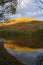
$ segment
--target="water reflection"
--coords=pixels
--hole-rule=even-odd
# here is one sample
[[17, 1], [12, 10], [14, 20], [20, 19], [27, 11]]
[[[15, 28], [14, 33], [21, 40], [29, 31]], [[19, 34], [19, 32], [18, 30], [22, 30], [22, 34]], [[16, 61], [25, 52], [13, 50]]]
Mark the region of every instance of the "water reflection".
[[[9, 48], [6, 48], [6, 49], [10, 54], [14, 56], [25, 64], [28, 65], [36, 65], [36, 61], [39, 62], [40, 63], [39, 60], [39, 58], [37, 58], [40, 54], [40, 57], [42, 53], [43, 55], [43, 50], [42, 50], [35, 52], [18, 52], [13, 50]], [[39, 61], [37, 61], [37, 60], [38, 60]], [[42, 62], [43, 62], [43, 61], [42, 60]], [[39, 64], [39, 65], [40, 65], [40, 64]]]
[[[13, 46], [15, 45], [10, 43], [12, 43], [9, 39], [9, 41], [2, 38], [0, 39], [2, 43], [3, 42], [4, 42], [4, 46], [7, 51], [13, 56], [15, 57], [22, 62], [27, 65], [40, 65], [41, 62], [41, 65], [43, 65], [43, 49], [32, 52], [28, 51], [29, 52], [25, 52], [13, 50], [15, 46]], [[6, 42], [6, 43], [5, 44], [5, 42]], [[7, 45], [7, 46], [6, 47], [6, 45]], [[9, 47], [8, 48], [8, 46], [9, 46]], [[12, 48], [13, 48], [13, 49], [12, 50]]]
[[20, 52], [14, 51], [8, 48], [5, 49], [10, 53], [10, 54], [14, 56], [25, 64], [28, 65], [28, 64], [31, 65], [35, 65], [35, 59], [34, 54], [32, 54], [28, 52], [26, 53], [27, 52], [22, 53], [24, 52]]
[[[16, 51], [16, 50], [12, 50], [15, 49], [14, 47], [16, 46], [14, 46], [15, 45], [10, 43], [8, 44], [6, 43], [4, 45], [6, 49], [11, 55], [15, 56], [18, 59], [23, 62], [24, 64], [26, 64], [26, 65], [38, 65], [36, 62], [38, 58], [38, 62], [39, 62], [39, 58], [38, 57], [39, 55], [43, 54], [43, 49], [37, 51], [31, 52], [29, 50], [28, 52]], [[40, 62], [39, 65], [40, 65]], [[14, 48], [12, 49], [12, 48]], [[7, 45], [7, 46], [6, 46]], [[43, 61], [42, 62], [43, 62]]]

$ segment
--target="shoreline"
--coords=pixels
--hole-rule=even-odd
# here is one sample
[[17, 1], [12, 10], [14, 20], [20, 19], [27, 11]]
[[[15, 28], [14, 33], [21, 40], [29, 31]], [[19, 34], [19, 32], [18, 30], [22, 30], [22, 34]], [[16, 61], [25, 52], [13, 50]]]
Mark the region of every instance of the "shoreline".
[[20, 65], [26, 65], [24, 64], [20, 61], [15, 58], [17, 57], [13, 57], [11, 54], [10, 55], [4, 47], [3, 43], [1, 44], [0, 45], [0, 65], [15, 65], [13, 64]]

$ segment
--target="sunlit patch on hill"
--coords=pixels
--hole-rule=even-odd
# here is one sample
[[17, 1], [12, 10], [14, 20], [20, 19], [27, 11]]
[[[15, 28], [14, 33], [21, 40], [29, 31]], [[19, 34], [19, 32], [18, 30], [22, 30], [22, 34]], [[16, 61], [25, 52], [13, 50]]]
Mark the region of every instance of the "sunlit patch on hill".
[[[24, 22], [28, 22], [35, 21], [40, 21], [36, 18], [14, 18], [16, 19], [12, 19], [2, 23], [0, 23], [0, 26], [8, 25], [13, 24]], [[7, 24], [6, 25], [6, 23], [7, 23]]]
[[[3, 28], [5, 29], [6, 28], [10, 30], [10, 29], [15, 30], [23, 30], [29, 31], [32, 30], [30, 31], [35, 30], [42, 28], [43, 28], [43, 21], [39, 20], [36, 18], [16, 18], [2, 23], [0, 23], [0, 29], [4, 29]], [[2, 26], [2, 27], [1, 28], [1, 26]]]

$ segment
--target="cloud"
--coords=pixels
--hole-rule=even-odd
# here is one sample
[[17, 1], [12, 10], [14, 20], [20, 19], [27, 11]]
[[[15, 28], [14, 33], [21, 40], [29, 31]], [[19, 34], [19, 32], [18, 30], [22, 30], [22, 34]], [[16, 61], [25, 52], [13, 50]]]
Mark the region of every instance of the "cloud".
[[[36, 17], [37, 18], [43, 16], [43, 9], [41, 9], [38, 7], [39, 3], [40, 2], [36, 3], [35, 2], [34, 4], [35, 0], [18, 0], [19, 4], [18, 2], [17, 10], [16, 14], [12, 15], [6, 15], [5, 17], [10, 19], [11, 18], [16, 18], [20, 17], [18, 18], [23, 17]], [[38, 1], [39, 1], [40, 0], [38, 0]], [[41, 5], [42, 7], [42, 4]], [[8, 16], [9, 16], [9, 17], [8, 18]]]
[[35, 11], [33, 12], [26, 12], [18, 13], [18, 11], [15, 15], [11, 15], [10, 14], [9, 19], [14, 18], [26, 17], [31, 17], [38, 18], [42, 19], [39, 17], [42, 17], [43, 19], [42, 15], [43, 17], [43, 10], [40, 11], [40, 10], [36, 12]]
[[[35, 1], [36, 0], [20, 0], [19, 4], [18, 5], [17, 9], [17, 13], [20, 13], [17, 15], [20, 15], [22, 17], [34, 17], [43, 16], [43, 9], [41, 9], [40, 10], [39, 5], [42, 6], [43, 6], [38, 0], [36, 4]], [[15, 16], [16, 16], [16, 15], [15, 14]], [[19, 1], [19, 0], [18, 0], [18, 1]]]
[[21, 3], [18, 4], [18, 8], [17, 6], [19, 12], [22, 11], [27, 11], [31, 12], [39, 10], [39, 7], [36, 6], [38, 5], [34, 3], [34, 0], [22, 0]]

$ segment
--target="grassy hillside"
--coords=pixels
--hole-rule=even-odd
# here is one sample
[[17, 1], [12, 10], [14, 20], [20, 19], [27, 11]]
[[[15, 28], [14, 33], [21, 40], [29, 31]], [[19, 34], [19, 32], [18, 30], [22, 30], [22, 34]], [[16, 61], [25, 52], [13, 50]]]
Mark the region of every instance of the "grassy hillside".
[[3, 23], [0, 23], [0, 30], [7, 29], [11, 30], [10, 29], [14, 30], [18, 30], [22, 31], [23, 30], [27, 31], [31, 31], [39, 29], [42, 29], [43, 27], [43, 21], [37, 20], [39, 19], [31, 18], [17, 18], [13, 19]]
[[25, 22], [37, 21], [40, 21], [38, 19], [34, 18], [17, 18], [13, 19], [3, 22], [0, 23], [0, 26], [3, 26], [15, 24]]

